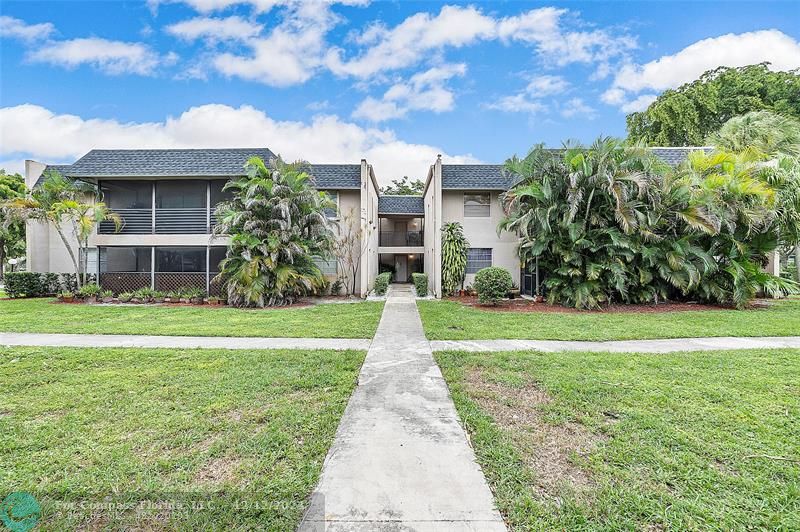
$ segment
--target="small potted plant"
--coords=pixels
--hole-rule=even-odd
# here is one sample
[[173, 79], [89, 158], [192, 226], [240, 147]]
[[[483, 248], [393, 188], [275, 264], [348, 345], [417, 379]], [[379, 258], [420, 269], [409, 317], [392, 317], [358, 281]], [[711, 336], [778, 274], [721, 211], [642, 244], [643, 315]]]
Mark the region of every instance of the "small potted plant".
[[208, 304], [213, 306], [217, 306], [221, 305], [221, 300], [219, 297], [215, 296], [209, 296], [207, 300]]
[[88, 302], [96, 302], [101, 291], [100, 286], [96, 283], [88, 283], [80, 288], [78, 292], [78, 296]]
[[518, 286], [512, 285], [512, 287], [508, 294], [509, 299], [514, 299], [520, 297], [520, 289]]
[[70, 303], [74, 301], [75, 295], [74, 293], [67, 291], [63, 291], [58, 294], [58, 299], [63, 302], [68, 303]]
[[127, 303], [131, 301], [134, 295], [130, 292], [123, 292], [118, 295], [118, 300], [122, 303]]
[[165, 294], [162, 292], [158, 291], [154, 291], [152, 294], [152, 300], [150, 300], [154, 303], [164, 303], [165, 301]]
[[189, 296], [191, 304], [197, 304], [195, 305], [203, 304], [204, 298], [204, 294], [202, 290], [198, 289], [194, 289], [190, 291]]
[[101, 293], [101, 299], [103, 303], [111, 303], [114, 301], [113, 292], [110, 290], [103, 290]]

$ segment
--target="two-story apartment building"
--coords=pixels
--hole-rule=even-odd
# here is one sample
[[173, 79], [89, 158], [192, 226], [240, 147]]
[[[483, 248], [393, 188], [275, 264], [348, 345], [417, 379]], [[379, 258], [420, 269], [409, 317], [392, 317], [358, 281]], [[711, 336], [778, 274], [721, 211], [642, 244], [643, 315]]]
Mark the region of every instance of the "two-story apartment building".
[[[97, 274], [100, 285], [117, 293], [149, 286], [165, 292], [189, 285], [217, 295], [222, 289], [214, 279], [226, 252], [227, 238], [213, 235], [215, 206], [228, 197], [222, 187], [229, 178], [242, 175], [245, 162], [254, 155], [267, 161], [275, 156], [268, 148], [225, 149], [93, 150], [71, 165], [48, 166], [34, 161], [26, 161], [26, 183], [31, 188], [40, 182], [49, 167], [65, 176], [98, 184], [106, 204], [125, 221], [118, 232], [112, 223], [102, 223], [89, 242], [88, 271]], [[525, 294], [535, 290], [534, 272], [521, 270], [516, 235], [496, 232], [503, 215], [500, 195], [514, 184], [501, 165], [444, 165], [440, 156], [428, 169], [423, 196], [381, 196], [374, 170], [365, 159], [356, 164], [311, 164], [309, 169], [314, 187], [329, 193], [339, 208], [330, 214], [334, 219], [347, 212], [357, 213], [362, 241], [356, 252], [360, 257], [360, 269], [356, 281], [356, 293], [365, 296], [372, 288], [377, 273], [390, 270], [395, 282], [408, 282], [414, 272], [428, 272], [430, 293], [441, 298], [441, 228], [446, 222], [460, 222], [469, 241], [466, 285], [472, 284], [476, 271], [490, 265], [505, 267]], [[40, 272], [71, 272], [70, 259], [54, 229], [39, 223], [28, 223], [27, 269]], [[654, 148], [654, 152], [670, 164], [679, 164], [693, 148]], [[336, 261], [319, 261], [324, 273], [331, 278], [339, 276]]]

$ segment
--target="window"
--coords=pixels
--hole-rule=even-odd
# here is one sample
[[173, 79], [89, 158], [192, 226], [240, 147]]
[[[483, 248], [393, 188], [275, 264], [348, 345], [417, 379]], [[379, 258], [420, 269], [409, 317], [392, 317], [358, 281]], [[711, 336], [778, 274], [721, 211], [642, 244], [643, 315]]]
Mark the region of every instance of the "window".
[[211, 205], [213, 209], [218, 204], [224, 201], [230, 201], [233, 197], [233, 192], [231, 189], [223, 191], [223, 187], [227, 184], [228, 180], [212, 180], [210, 183], [210, 193]]
[[464, 217], [481, 217], [486, 218], [490, 217], [490, 209], [491, 197], [490, 193], [479, 193], [475, 194], [464, 194]]
[[171, 180], [169, 181], [158, 181], [156, 184], [156, 208], [161, 209], [185, 209], [189, 208], [206, 209], [207, 181], [191, 180]]
[[103, 247], [99, 249], [100, 273], [129, 273], [140, 272], [149, 273], [151, 269], [151, 247]]
[[339, 200], [338, 191], [324, 191], [330, 199], [337, 206], [334, 208], [326, 208], [325, 211], [326, 216], [330, 219], [334, 219], [338, 218], [339, 212]]
[[103, 194], [103, 201], [111, 210], [132, 209], [152, 209], [152, 182], [148, 181], [104, 181], [100, 183], [100, 187]]
[[156, 272], [173, 272], [196, 273], [202, 273], [206, 271], [206, 248], [187, 248], [156, 248]]
[[337, 275], [338, 271], [337, 266], [337, 260], [334, 258], [327, 259], [320, 257], [314, 257], [314, 262], [316, 266], [320, 269], [323, 275], [329, 276], [333, 276]]
[[466, 274], [474, 274], [481, 269], [492, 266], [492, 248], [469, 248], [467, 252], [467, 257]]

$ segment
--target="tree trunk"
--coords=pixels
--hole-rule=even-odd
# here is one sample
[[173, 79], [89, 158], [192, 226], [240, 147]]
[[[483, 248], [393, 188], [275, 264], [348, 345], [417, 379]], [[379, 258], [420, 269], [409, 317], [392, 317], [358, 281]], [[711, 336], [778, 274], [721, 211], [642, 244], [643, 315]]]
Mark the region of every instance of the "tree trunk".
[[67, 250], [74, 267], [76, 276], [76, 283], [78, 291], [81, 287], [80, 276], [80, 269], [74, 251], [63, 232], [61, 228], [59, 223], [56, 221], [54, 224], [57, 232]]
[[0, 240], [0, 282], [4, 281], [4, 270], [6, 258], [5, 255], [5, 242], [2, 240]]

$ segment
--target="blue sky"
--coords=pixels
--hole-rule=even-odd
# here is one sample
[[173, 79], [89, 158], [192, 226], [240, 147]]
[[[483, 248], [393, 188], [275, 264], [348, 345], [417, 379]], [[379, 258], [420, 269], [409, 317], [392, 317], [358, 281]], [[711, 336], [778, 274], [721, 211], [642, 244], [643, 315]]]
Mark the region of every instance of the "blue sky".
[[800, 68], [800, 10], [795, 2], [479, 2], [475, 3], [258, 0], [172, 0], [88, 2], [2, 1], [0, 11], [0, 166], [19, 172], [26, 157], [51, 163], [70, 162], [92, 148], [267, 146], [288, 159], [304, 158], [316, 162], [355, 162], [366, 156], [383, 182], [405, 174], [420, 178], [437, 153], [454, 162], [500, 162], [540, 141], [555, 147], [568, 138], [588, 142], [600, 135], [625, 135], [625, 112], [642, 109], [661, 91], [691, 80], [709, 68], [769, 61], [778, 69]]

